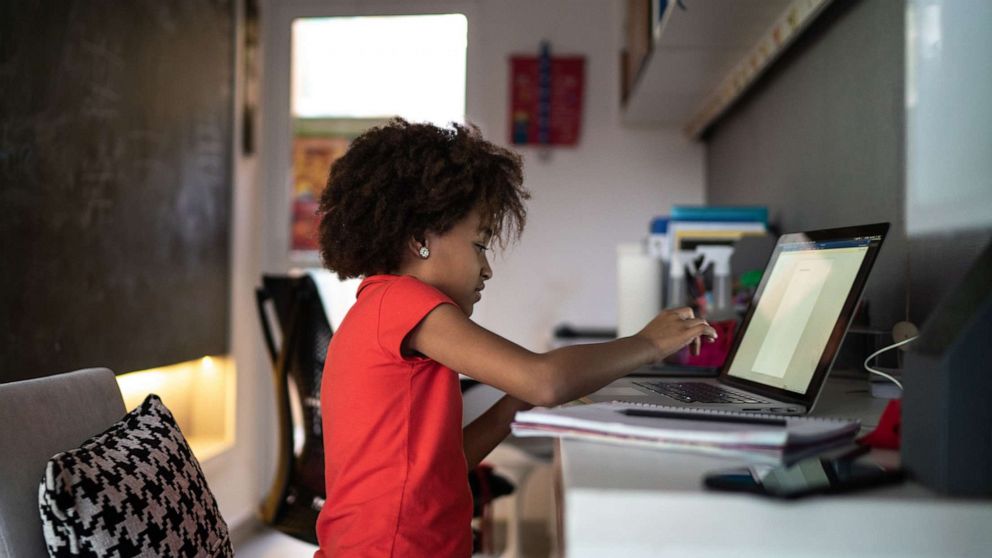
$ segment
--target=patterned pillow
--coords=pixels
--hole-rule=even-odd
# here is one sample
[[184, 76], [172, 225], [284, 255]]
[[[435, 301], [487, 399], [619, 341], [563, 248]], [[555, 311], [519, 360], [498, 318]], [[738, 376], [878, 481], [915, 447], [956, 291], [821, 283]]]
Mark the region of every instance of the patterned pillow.
[[39, 488], [39, 504], [46, 543], [51, 556], [198, 556], [233, 556], [227, 526], [220, 515], [214, 498], [207, 485], [201, 469], [170, 412], [156, 395], [149, 395], [143, 403], [106, 431], [86, 441], [78, 448], [58, 454], [49, 460]]

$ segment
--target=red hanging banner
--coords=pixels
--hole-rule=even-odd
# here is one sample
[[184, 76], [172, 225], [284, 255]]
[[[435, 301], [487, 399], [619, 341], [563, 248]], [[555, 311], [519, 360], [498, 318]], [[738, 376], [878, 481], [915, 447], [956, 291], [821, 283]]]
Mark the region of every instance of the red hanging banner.
[[575, 146], [578, 142], [580, 132], [583, 99], [585, 56], [550, 57], [546, 48], [542, 48], [542, 54], [536, 57], [516, 56], [510, 58], [510, 93], [511, 97], [510, 116], [510, 142], [517, 145], [529, 144]]

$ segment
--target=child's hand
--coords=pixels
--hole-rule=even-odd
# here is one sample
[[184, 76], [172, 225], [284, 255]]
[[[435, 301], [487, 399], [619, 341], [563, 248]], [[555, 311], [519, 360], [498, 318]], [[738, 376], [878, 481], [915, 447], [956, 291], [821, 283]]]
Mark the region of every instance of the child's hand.
[[699, 355], [701, 337], [706, 337], [708, 342], [713, 342], [717, 337], [717, 332], [703, 319], [694, 317], [692, 309], [687, 307], [663, 311], [634, 336], [645, 339], [654, 345], [660, 354], [655, 361], [659, 361], [689, 344], [693, 343], [692, 354]]

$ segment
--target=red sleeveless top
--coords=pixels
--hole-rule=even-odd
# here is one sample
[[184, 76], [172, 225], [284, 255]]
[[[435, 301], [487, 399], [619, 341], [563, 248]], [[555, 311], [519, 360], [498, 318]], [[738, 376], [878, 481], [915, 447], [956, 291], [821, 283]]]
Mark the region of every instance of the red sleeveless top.
[[314, 558], [345, 556], [386, 556], [405, 557], [470, 556], [472, 503], [462, 442], [462, 406], [458, 374], [440, 364], [425, 357], [405, 357], [400, 354], [401, 342], [426, 315], [440, 304], [455, 304], [446, 295], [413, 277], [381, 275], [366, 278], [359, 288], [356, 301], [330, 342], [322, 380], [321, 394], [327, 499], [316, 524], [320, 547]]

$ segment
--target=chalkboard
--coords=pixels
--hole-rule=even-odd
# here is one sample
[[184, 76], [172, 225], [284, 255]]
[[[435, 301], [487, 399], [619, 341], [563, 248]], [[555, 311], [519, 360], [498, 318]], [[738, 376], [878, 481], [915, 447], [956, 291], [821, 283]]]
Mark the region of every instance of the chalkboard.
[[35, 377], [91, 366], [107, 366], [119, 373], [228, 352], [230, 218], [235, 14], [231, 0], [20, 0], [0, 5], [0, 341], [0, 382]]

